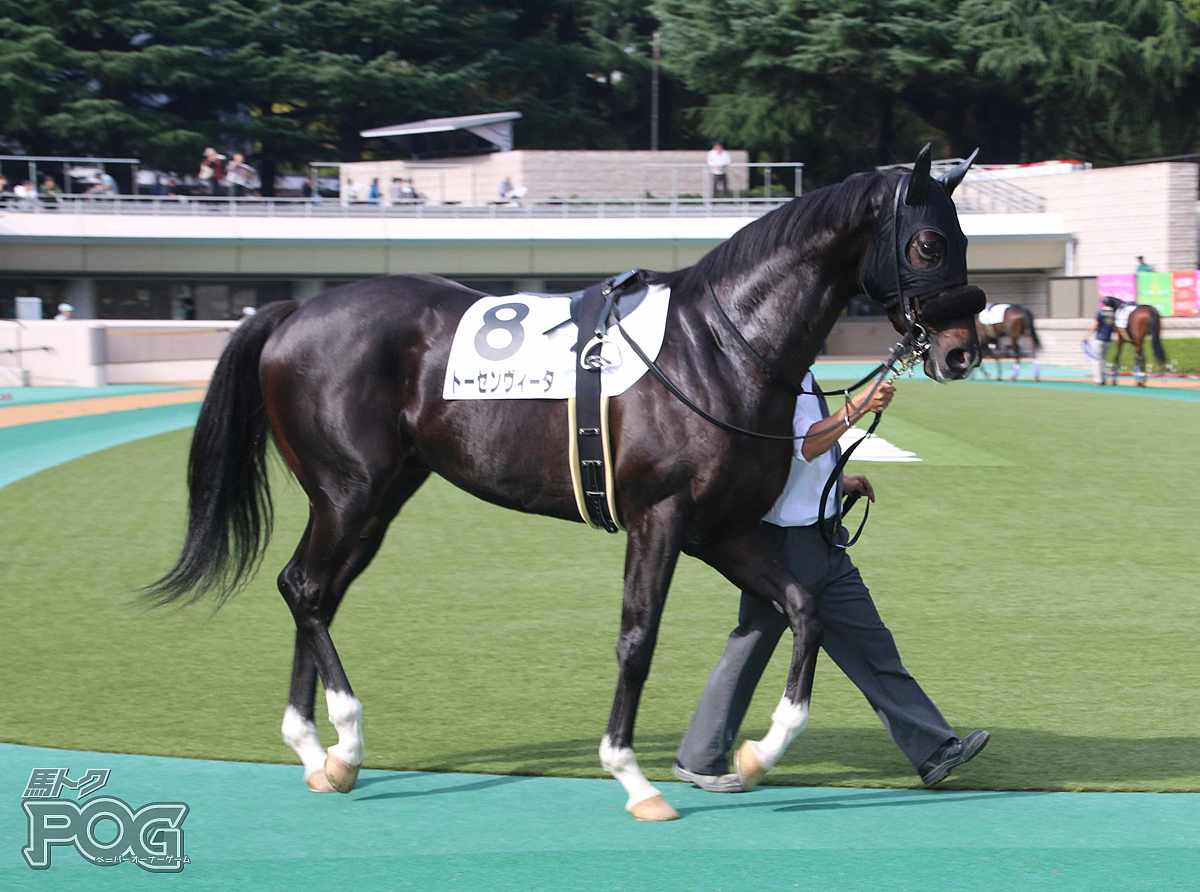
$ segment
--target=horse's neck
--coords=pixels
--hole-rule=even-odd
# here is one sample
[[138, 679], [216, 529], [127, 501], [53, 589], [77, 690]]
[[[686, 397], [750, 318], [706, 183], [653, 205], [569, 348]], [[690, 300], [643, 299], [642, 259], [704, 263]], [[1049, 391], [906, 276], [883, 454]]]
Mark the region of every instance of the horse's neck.
[[812, 259], [812, 252], [794, 250], [782, 252], [770, 262], [761, 265], [732, 288], [731, 301], [747, 339], [767, 362], [790, 381], [799, 382], [814, 360], [840, 314], [858, 292], [857, 273], [861, 250], [842, 251], [843, 259], [833, 264]]

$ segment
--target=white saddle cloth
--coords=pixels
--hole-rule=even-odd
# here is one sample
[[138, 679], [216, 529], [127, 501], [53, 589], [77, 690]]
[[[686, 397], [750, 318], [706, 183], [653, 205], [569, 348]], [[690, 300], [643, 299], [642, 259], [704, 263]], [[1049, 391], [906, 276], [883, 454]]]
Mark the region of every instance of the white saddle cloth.
[[[576, 391], [576, 355], [572, 350], [578, 338], [576, 323], [560, 324], [569, 318], [569, 298], [518, 294], [509, 296], [480, 298], [461, 317], [450, 351], [443, 392], [445, 400], [554, 399], [574, 398]], [[643, 301], [621, 321], [624, 328], [650, 359], [656, 359], [664, 338], [671, 289], [652, 285]], [[647, 366], [635, 355], [615, 326], [609, 328], [600, 354], [611, 363], [601, 371], [601, 389], [604, 396], [617, 396], [632, 386], [647, 372]]]
[[1005, 303], [1000, 303], [996, 304], [989, 304], [985, 308], [979, 315], [979, 320], [982, 325], [996, 325], [1002, 323], [1004, 314], [1010, 305]]
[[1115, 318], [1114, 323], [1116, 327], [1123, 330], [1127, 330], [1129, 317], [1136, 308], [1136, 304], [1129, 303], [1123, 305], [1115, 310]]

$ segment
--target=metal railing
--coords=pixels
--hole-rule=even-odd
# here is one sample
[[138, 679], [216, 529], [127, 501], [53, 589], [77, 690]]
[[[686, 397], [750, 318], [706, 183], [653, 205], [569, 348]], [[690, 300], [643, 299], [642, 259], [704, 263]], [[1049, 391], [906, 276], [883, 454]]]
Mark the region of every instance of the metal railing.
[[[453, 218], [457, 219], [528, 218], [757, 217], [792, 200], [789, 189], [781, 188], [781, 193], [757, 196], [644, 198], [572, 198], [530, 199], [474, 205], [455, 202], [434, 203], [426, 199], [392, 203], [326, 198], [279, 198], [214, 196], [88, 195], [28, 196], [0, 195], [0, 214], [13, 213], [137, 216], [222, 216], [240, 218]], [[1013, 184], [984, 172], [969, 175], [955, 192], [954, 198], [959, 214], [1042, 213], [1045, 206], [1044, 198]], [[663, 165], [671, 169], [682, 165]]]
[[[802, 194], [802, 178], [804, 162], [760, 162], [750, 163], [731, 163], [724, 168], [726, 172], [726, 189], [734, 200], [741, 200], [743, 191], [749, 191], [749, 173], [753, 170], [763, 170], [763, 199], [772, 199], [772, 189], [777, 190], [776, 198], [789, 199]], [[695, 189], [694, 195], [699, 198], [710, 200], [716, 199], [714, 180], [710, 166], [706, 163], [665, 164], [647, 163], [642, 165], [642, 195], [651, 195], [651, 171], [670, 171], [670, 196], [677, 197], [686, 194], [686, 189]], [[785, 184], [783, 176], [774, 180], [774, 170], [791, 171], [793, 183], [790, 188]], [[681, 186], [681, 174], [691, 185]], [[738, 176], [744, 170], [745, 176]], [[743, 179], [747, 185], [743, 189]]]
[[[972, 169], [954, 192], [953, 200], [959, 214], [1043, 213], [1045, 209], [1045, 200], [1039, 195], [1013, 183], [1002, 170], [989, 171]], [[964, 159], [952, 158], [932, 162], [932, 175], [936, 177], [948, 172], [961, 163]], [[880, 165], [876, 170], [911, 169], [913, 164]]]
[[471, 205], [456, 203], [437, 204], [421, 200], [388, 204], [335, 199], [183, 196], [59, 196], [26, 197], [0, 196], [0, 213], [52, 213], [69, 215], [166, 216], [223, 216], [241, 218], [460, 218], [471, 219], [508, 218], [597, 218], [758, 216], [789, 201], [790, 196], [716, 199], [523, 199], [518, 202]]

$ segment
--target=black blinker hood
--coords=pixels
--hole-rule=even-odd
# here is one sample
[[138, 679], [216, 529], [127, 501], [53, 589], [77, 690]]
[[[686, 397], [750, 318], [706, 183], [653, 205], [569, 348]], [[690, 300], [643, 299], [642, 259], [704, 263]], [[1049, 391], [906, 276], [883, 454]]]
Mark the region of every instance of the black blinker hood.
[[[863, 291], [883, 307], [890, 309], [900, 301], [902, 289], [905, 297], [914, 301], [942, 291], [967, 284], [966, 238], [961, 229], [951, 193], [961, 180], [975, 157], [975, 153], [955, 169], [937, 179], [930, 177], [930, 148], [928, 144], [919, 155], [912, 174], [905, 176], [899, 183], [897, 200], [887, 200], [862, 278]], [[908, 261], [908, 246], [922, 230], [933, 230], [946, 239], [947, 253], [942, 263], [933, 270], [919, 270]]]

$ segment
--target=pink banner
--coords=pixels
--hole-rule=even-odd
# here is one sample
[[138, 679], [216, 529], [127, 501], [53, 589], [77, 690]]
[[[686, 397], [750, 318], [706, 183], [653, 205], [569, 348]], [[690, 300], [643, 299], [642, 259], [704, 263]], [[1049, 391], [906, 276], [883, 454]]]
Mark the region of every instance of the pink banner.
[[1097, 276], [1097, 284], [1098, 306], [1102, 304], [1104, 296], [1114, 296], [1125, 302], [1137, 302], [1137, 283], [1135, 274], [1103, 274]]
[[1194, 270], [1171, 273], [1173, 316], [1188, 316], [1200, 313], [1200, 304], [1198, 304], [1198, 296], [1197, 279], [1200, 275], [1200, 271]]

